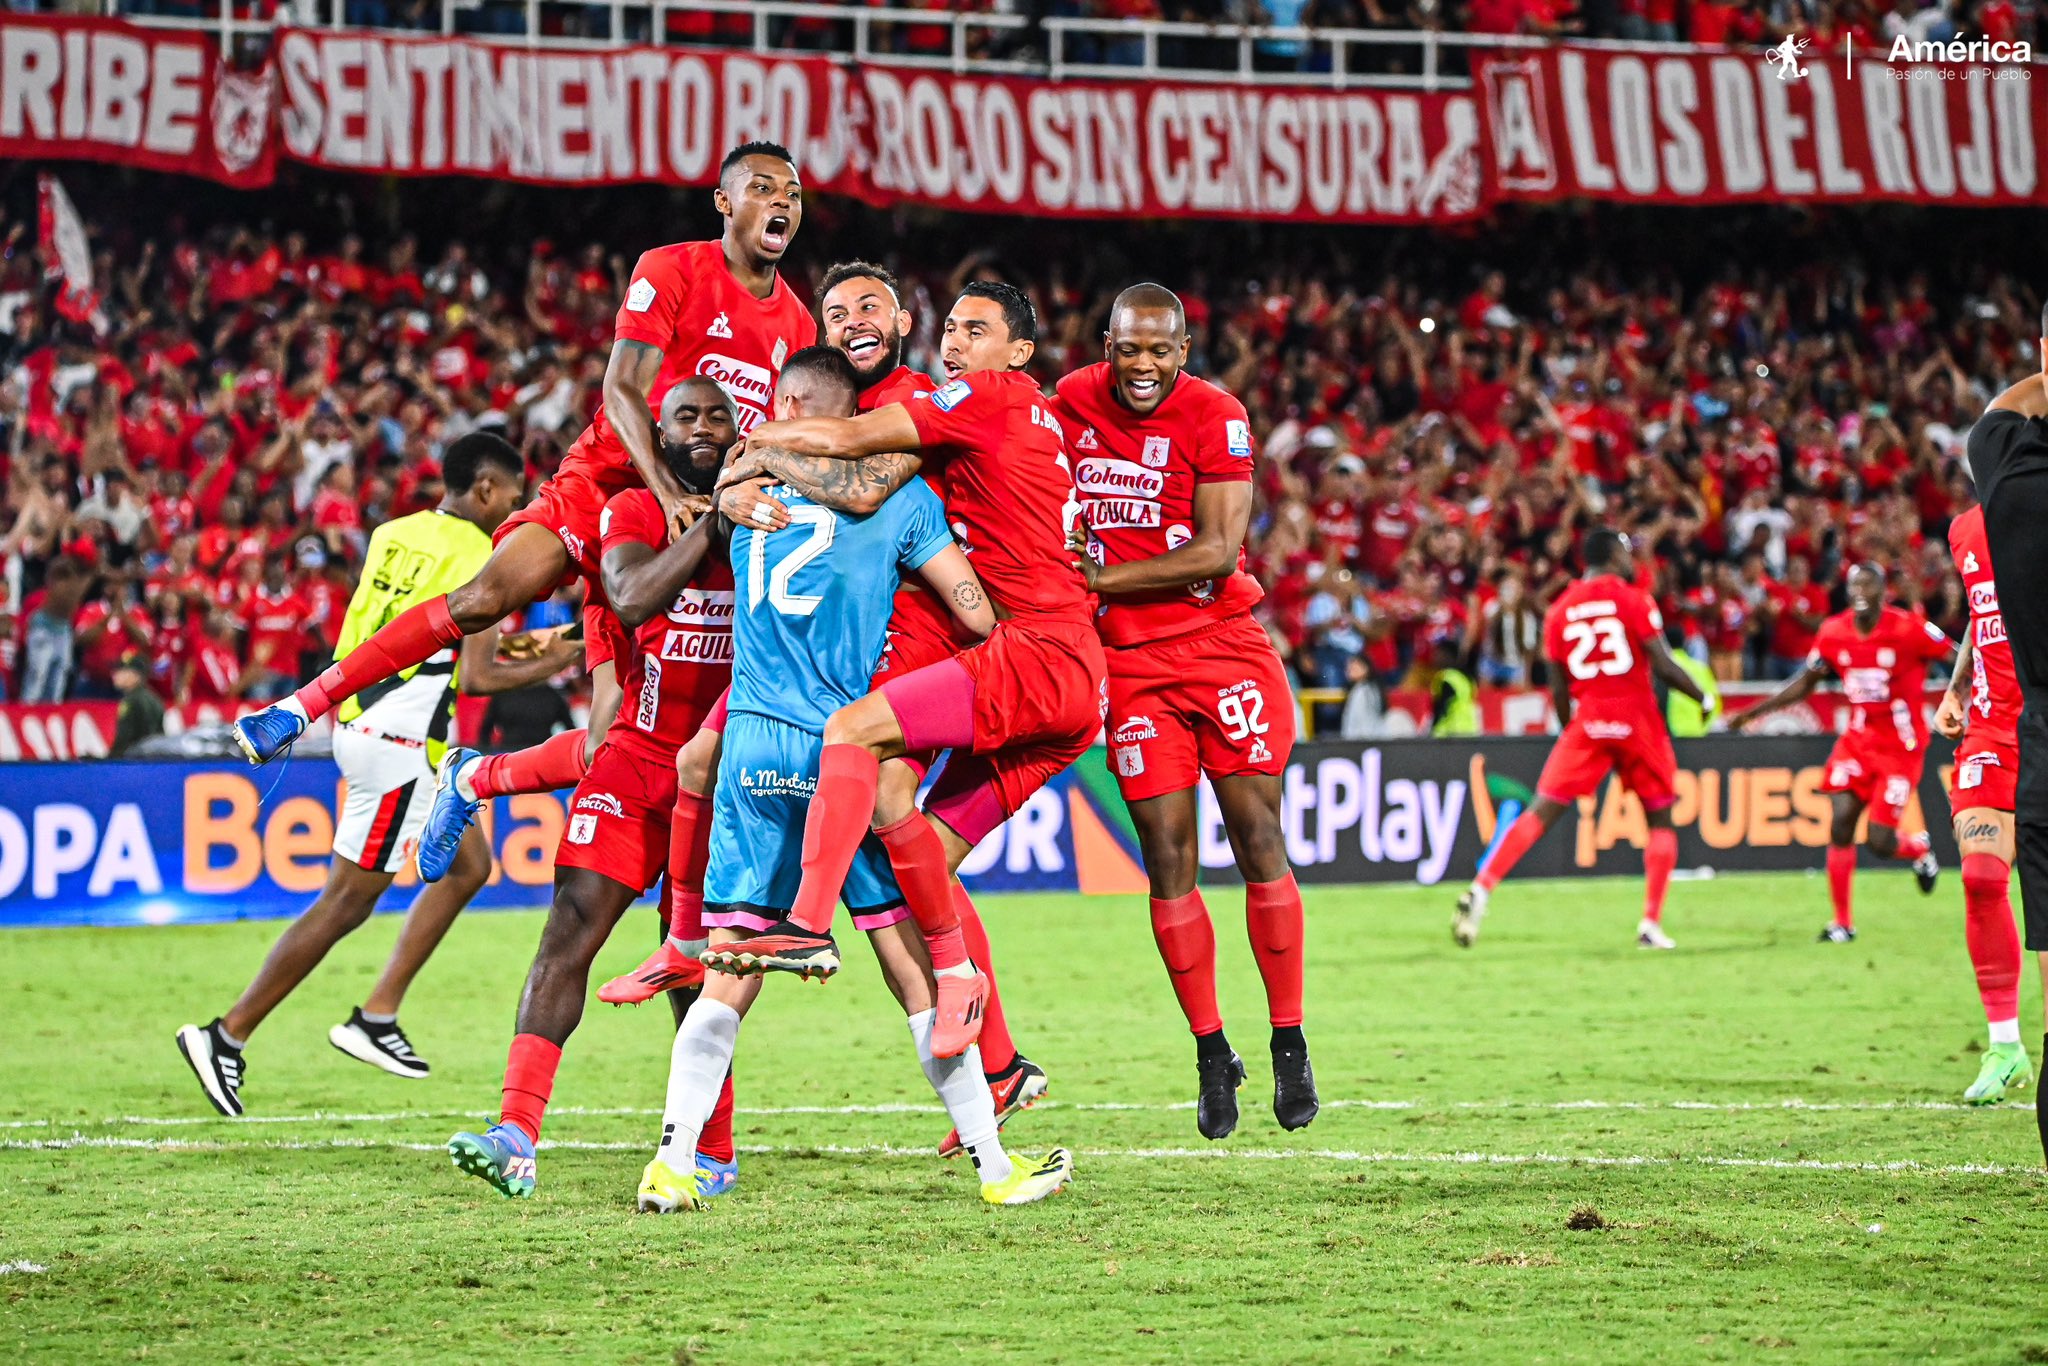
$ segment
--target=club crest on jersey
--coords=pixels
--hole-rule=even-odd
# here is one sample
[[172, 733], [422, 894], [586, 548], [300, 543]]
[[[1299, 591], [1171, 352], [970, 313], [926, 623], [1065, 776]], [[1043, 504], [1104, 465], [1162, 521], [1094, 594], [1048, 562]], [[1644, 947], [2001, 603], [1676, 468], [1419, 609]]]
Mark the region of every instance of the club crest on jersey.
[[1081, 451], [1089, 451], [1098, 450], [1100, 444], [1093, 426], [1084, 429], [1081, 435], [1075, 443], [1075, 449]]
[[1226, 434], [1227, 448], [1230, 454], [1240, 458], [1250, 458], [1252, 454], [1251, 439], [1248, 424], [1245, 420], [1226, 420]]
[[942, 411], [950, 411], [972, 394], [971, 386], [964, 380], [955, 380], [933, 391], [929, 398], [932, 405]]
[[1877, 653], [1877, 659], [1879, 666], [1889, 669], [1896, 665], [1896, 652], [1888, 647], [1880, 649]]
[[1162, 435], [1152, 435], [1145, 438], [1141, 459], [1146, 467], [1156, 469], [1166, 466], [1170, 457], [1170, 438]]
[[649, 280], [643, 277], [636, 279], [632, 282], [626, 295], [625, 306], [628, 311], [645, 313], [650, 309], [656, 298], [657, 292], [655, 285]]
[[706, 333], [707, 337], [722, 339], [731, 339], [733, 335], [727, 313], [722, 311], [716, 315], [707, 328]]
[[771, 353], [771, 363], [774, 368], [779, 371], [788, 355], [788, 347], [785, 339], [777, 338]]

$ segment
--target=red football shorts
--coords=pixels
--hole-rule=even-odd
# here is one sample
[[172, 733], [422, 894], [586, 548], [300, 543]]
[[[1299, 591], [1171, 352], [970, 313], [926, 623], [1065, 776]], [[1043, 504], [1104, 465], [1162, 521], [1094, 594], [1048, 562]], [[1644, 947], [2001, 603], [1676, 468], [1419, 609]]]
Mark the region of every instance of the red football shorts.
[[566, 585], [580, 575], [601, 594], [601, 515], [611, 496], [642, 484], [631, 468], [595, 468], [575, 458], [584, 441], [578, 441], [554, 476], [545, 481], [526, 506], [510, 515], [493, 535], [493, 546], [501, 543], [519, 525], [530, 523], [544, 527], [557, 537], [571, 560], [572, 571], [563, 575], [559, 584]]
[[1671, 806], [1675, 800], [1676, 761], [1670, 735], [1661, 718], [1649, 711], [1635, 716], [1617, 715], [1590, 717], [1577, 713], [1560, 734], [1535, 785], [1538, 795], [1567, 804], [1594, 793], [1611, 770], [1650, 812]]
[[1911, 751], [1870, 739], [1876, 732], [1865, 730], [1846, 733], [1835, 742], [1826, 762], [1822, 791], [1850, 793], [1864, 803], [1870, 823], [1897, 828], [1922, 774], [1926, 752], [1924, 747]]
[[1283, 773], [1298, 729], [1293, 698], [1282, 663], [1263, 629], [1246, 613], [1170, 640], [1108, 651], [1108, 763], [1126, 803], [1144, 800], [1192, 788], [1204, 774], [1212, 778]]
[[1953, 812], [1982, 808], [2009, 813], [2014, 813], [2019, 763], [2018, 743], [1995, 740], [1979, 741], [1967, 734], [1956, 750], [1950, 788], [1950, 803]]
[[635, 746], [608, 741], [601, 746], [569, 802], [567, 824], [556, 852], [556, 867], [589, 870], [642, 892], [652, 887], [666, 869], [671, 819], [678, 791], [674, 755], [664, 760]]
[[584, 630], [586, 672], [593, 671], [602, 663], [628, 658], [633, 648], [632, 641], [622, 622], [598, 594], [588, 595], [582, 611]]
[[972, 753], [953, 752], [924, 807], [970, 843], [977, 843], [1016, 812], [1036, 792], [1084, 753], [1100, 732], [1106, 706], [1104, 652], [1091, 621], [1041, 617], [1000, 622], [986, 641], [955, 656], [974, 685]]

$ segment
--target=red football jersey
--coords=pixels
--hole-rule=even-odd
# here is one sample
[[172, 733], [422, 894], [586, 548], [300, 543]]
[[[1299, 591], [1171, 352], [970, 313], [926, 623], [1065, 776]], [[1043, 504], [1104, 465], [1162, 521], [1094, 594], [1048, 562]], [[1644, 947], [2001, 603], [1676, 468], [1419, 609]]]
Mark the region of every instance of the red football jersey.
[[[918, 625], [910, 618], [921, 618], [924, 627], [942, 640], [955, 632], [957, 623], [950, 610], [918, 579], [907, 577], [901, 580], [893, 602], [891, 627], [899, 631]], [[861, 393], [858, 399], [858, 410], [865, 413], [896, 403], [906, 404], [937, 387], [931, 378], [906, 366], [900, 366]], [[921, 475], [943, 499], [943, 489], [933, 473]]]
[[[606, 743], [624, 743], [658, 762], [672, 763], [678, 750], [696, 733], [708, 711], [731, 684], [734, 583], [728, 562], [709, 553], [666, 612], [651, 617], [634, 631], [634, 649], [618, 662], [623, 701]], [[607, 503], [602, 520], [602, 552], [631, 541], [659, 551], [669, 544], [667, 523], [654, 496], [642, 488], [616, 493]]]
[[1819, 662], [1836, 674], [1851, 705], [1849, 732], [1864, 732], [1868, 738], [1911, 752], [1924, 748], [1928, 732], [1923, 712], [1926, 661], [1943, 658], [1951, 645], [1945, 636], [1921, 614], [1886, 605], [1869, 635], [1860, 634], [1851, 611], [1830, 616], [1818, 629], [1809, 661]]
[[[1055, 410], [1069, 431], [1082, 512], [1104, 565], [1155, 558], [1193, 539], [1195, 490], [1203, 483], [1250, 482], [1255, 454], [1243, 404], [1220, 387], [1183, 372], [1153, 414], [1141, 418], [1117, 401], [1110, 365], [1099, 362], [1066, 376], [1056, 387]], [[1123, 646], [1178, 636], [1250, 609], [1264, 592], [1245, 568], [1245, 553], [1240, 545], [1236, 569], [1225, 579], [1101, 601], [1097, 624], [1106, 643]]]
[[1948, 545], [1966, 590], [1970, 607], [1970, 628], [1973, 647], [1973, 686], [1965, 718], [1970, 739], [2014, 745], [2023, 701], [1998, 599], [1981, 507], [1974, 506], [1951, 522]]
[[299, 657], [305, 646], [305, 629], [309, 614], [307, 603], [290, 585], [277, 594], [260, 585], [240, 609], [247, 640], [248, 657], [251, 662], [275, 672], [297, 674]]
[[[807, 308], [779, 273], [769, 297], [758, 300], [729, 274], [719, 240], [675, 244], [654, 249], [640, 256], [615, 321], [615, 341], [637, 341], [662, 348], [665, 356], [649, 401], [654, 406], [677, 382], [698, 374], [718, 381], [735, 401], [742, 436], [767, 417], [775, 380], [786, 357], [814, 341], [817, 328]], [[572, 448], [565, 463], [579, 461], [601, 468], [627, 467], [630, 459], [600, 406], [590, 426]]]
[[920, 437], [926, 470], [935, 470], [953, 530], [994, 601], [1013, 616], [1050, 615], [1085, 617], [1093, 603], [1067, 549], [1068, 531], [1080, 513], [1060, 423], [1047, 406], [1035, 382], [1022, 372], [977, 372], [913, 398], [905, 405]]
[[1654, 600], [1626, 580], [1611, 574], [1573, 581], [1551, 604], [1544, 622], [1544, 651], [1547, 658], [1565, 671], [1574, 705], [1574, 719], [1657, 711], [1651, 673], [1642, 642], [1663, 632], [1663, 621]]

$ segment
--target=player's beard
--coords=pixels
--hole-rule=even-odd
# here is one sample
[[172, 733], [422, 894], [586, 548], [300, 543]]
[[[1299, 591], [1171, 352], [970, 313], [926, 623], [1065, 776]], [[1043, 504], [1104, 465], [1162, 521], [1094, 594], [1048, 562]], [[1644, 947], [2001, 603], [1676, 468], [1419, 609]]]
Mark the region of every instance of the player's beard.
[[900, 334], [889, 333], [884, 335], [882, 344], [874, 354], [878, 357], [871, 368], [865, 369], [857, 365], [855, 370], [862, 393], [871, 388], [903, 365], [909, 338]]
[[682, 485], [686, 492], [708, 496], [714, 491], [717, 479], [723, 464], [723, 452], [719, 462], [707, 468], [699, 468], [693, 458], [693, 444], [676, 445], [664, 442], [661, 451], [664, 462]]

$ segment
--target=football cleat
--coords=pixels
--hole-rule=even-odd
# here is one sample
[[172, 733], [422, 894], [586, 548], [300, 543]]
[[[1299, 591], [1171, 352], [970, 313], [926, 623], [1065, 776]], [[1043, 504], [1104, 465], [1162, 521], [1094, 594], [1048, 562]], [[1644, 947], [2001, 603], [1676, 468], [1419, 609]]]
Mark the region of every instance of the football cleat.
[[1306, 1127], [1317, 1116], [1320, 1106], [1312, 1069], [1306, 1048], [1275, 1047], [1271, 1052], [1274, 1080], [1273, 1113], [1282, 1130], [1293, 1131]]
[[637, 1191], [636, 1205], [637, 1211], [664, 1214], [698, 1210], [703, 1207], [702, 1180], [706, 1174], [700, 1169], [685, 1173], [678, 1172], [657, 1156], [647, 1164]]
[[537, 1166], [533, 1144], [524, 1132], [515, 1125], [500, 1123], [492, 1126], [482, 1135], [466, 1132], [457, 1133], [446, 1145], [453, 1163], [458, 1170], [481, 1179], [508, 1198], [526, 1198], [532, 1195], [536, 1186]]
[[1453, 937], [1460, 946], [1470, 948], [1476, 941], [1485, 915], [1490, 893], [1475, 885], [1467, 889], [1459, 898], [1453, 925]]
[[664, 939], [663, 943], [641, 964], [630, 972], [609, 980], [599, 987], [597, 997], [602, 1002], [615, 1005], [638, 1005], [670, 989], [701, 987], [705, 980], [706, 968], [702, 961], [677, 948], [672, 940]]
[[245, 1066], [241, 1051], [230, 1047], [219, 1035], [220, 1020], [216, 1019], [204, 1027], [188, 1024], [177, 1031], [176, 1040], [179, 1048], [198, 1080], [208, 1100], [220, 1114], [234, 1118], [244, 1112], [239, 1096]]
[[1246, 1072], [1240, 1057], [1233, 1050], [1216, 1055], [1198, 1058], [1198, 1097], [1196, 1107], [1197, 1128], [1206, 1139], [1219, 1140], [1228, 1137], [1237, 1125], [1239, 1116], [1236, 1092], [1245, 1079]]
[[1013, 1168], [1009, 1177], [1001, 1182], [982, 1183], [982, 1198], [989, 1204], [1003, 1206], [1023, 1205], [1045, 1199], [1063, 1189], [1072, 1180], [1073, 1160], [1070, 1152], [1063, 1148], [1054, 1148], [1040, 1159], [1025, 1159], [1012, 1155]]
[[1932, 894], [1937, 884], [1940, 866], [1934, 854], [1931, 851], [1914, 860], [1911, 865], [1920, 891], [1924, 894]]
[[952, 1058], [962, 1054], [978, 1040], [990, 991], [990, 981], [986, 974], [976, 971], [970, 977], [952, 976], [936, 976], [936, 1009], [931, 1038], [932, 1054], [938, 1058]]
[[1855, 929], [1836, 923], [1830, 923], [1817, 937], [1817, 942], [1839, 944], [1853, 942], [1856, 937]]
[[1676, 944], [1663, 930], [1659, 922], [1645, 918], [1639, 921], [1636, 932], [1636, 942], [1639, 948], [1662, 950], [1676, 949]]
[[710, 970], [741, 976], [757, 975], [772, 971], [794, 973], [806, 978], [830, 978], [842, 966], [831, 933], [815, 934], [785, 919], [762, 935], [709, 946], [698, 956]]
[[304, 733], [308, 723], [297, 714], [279, 705], [272, 705], [238, 720], [232, 726], [231, 731], [239, 747], [252, 766], [261, 766], [290, 748]]
[[[1019, 1054], [1011, 1065], [1000, 1074], [988, 1080], [995, 1108], [999, 1131], [1011, 1116], [1029, 1107], [1047, 1092], [1049, 1082], [1043, 1070]], [[950, 1131], [939, 1146], [938, 1156], [948, 1159], [957, 1157], [964, 1149], [956, 1129]]]
[[2009, 1092], [2023, 1088], [2032, 1081], [2032, 1073], [2030, 1059], [2022, 1043], [1992, 1044], [1985, 1054], [1977, 1078], [1964, 1094], [1965, 1102], [1974, 1105], [1991, 1105], [2007, 1100]]
[[736, 1186], [739, 1168], [736, 1154], [733, 1160], [723, 1162], [699, 1154], [696, 1169], [698, 1195], [704, 1199], [712, 1199], [729, 1193]]
[[395, 1021], [380, 1024], [364, 1020], [361, 1008], [356, 1007], [347, 1022], [332, 1027], [329, 1034], [330, 1043], [345, 1054], [396, 1076], [413, 1079], [426, 1078], [430, 1072], [429, 1063], [414, 1052], [407, 1037]]
[[472, 748], [453, 748], [446, 754], [436, 773], [436, 785], [426, 822], [418, 841], [415, 859], [417, 872], [423, 882], [436, 882], [444, 877], [456, 858], [465, 832], [485, 803], [464, 798], [456, 782], [456, 776], [464, 764], [481, 756]]

